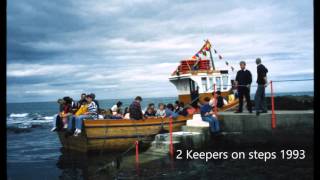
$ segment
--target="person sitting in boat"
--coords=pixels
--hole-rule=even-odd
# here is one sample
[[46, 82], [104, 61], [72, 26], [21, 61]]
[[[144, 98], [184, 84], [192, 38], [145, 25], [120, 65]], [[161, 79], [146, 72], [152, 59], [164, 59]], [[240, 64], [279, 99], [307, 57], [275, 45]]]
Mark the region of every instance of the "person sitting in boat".
[[173, 105], [174, 107], [174, 112], [178, 113], [178, 115], [181, 111], [182, 113], [183, 108], [184, 107], [180, 105], [182, 105], [179, 101], [175, 101], [175, 104]]
[[121, 109], [117, 109], [116, 113], [113, 113], [111, 117], [111, 119], [123, 119], [123, 116], [121, 112]]
[[121, 109], [122, 103], [123, 102], [119, 101], [114, 105], [113, 105], [111, 109], [114, 116], [115, 114], [116, 116], [118, 109]]
[[82, 93], [80, 99], [77, 103], [76, 105], [78, 109], [83, 105], [86, 103], [86, 94], [84, 93]]
[[158, 108], [159, 106], [159, 108], [156, 113], [156, 116], [159, 117], [165, 117], [165, 105], [163, 103], [159, 103]]
[[130, 119], [134, 120], [138, 120], [143, 119], [143, 115], [140, 103], [141, 103], [142, 99], [140, 96], [137, 96], [133, 102], [131, 104], [129, 108], [130, 118]]
[[97, 107], [97, 113], [100, 113], [100, 106], [98, 100], [95, 99], [95, 97], [96, 97], [94, 93], [90, 93], [89, 95], [93, 98], [93, 100], [95, 103]]
[[127, 106], [124, 110], [123, 117], [123, 119], [130, 119], [130, 116], [129, 109]]
[[147, 107], [143, 110], [143, 113], [147, 112], [148, 108], [151, 108], [152, 109], [152, 113], [154, 113], [155, 115], [156, 111], [154, 103], [149, 103]]
[[77, 116], [75, 116], [75, 125], [76, 129], [74, 133], [74, 136], [78, 136], [82, 131], [83, 120], [86, 119], [92, 119], [96, 120], [98, 117], [97, 111], [98, 109], [97, 105], [94, 100], [93, 102], [94, 96], [91, 95], [93, 94], [90, 94], [86, 96], [86, 99], [88, 103], [88, 111], [83, 115]]
[[156, 113], [152, 107], [148, 107], [146, 112], [144, 114], [145, 119], [146, 118], [155, 117], [156, 115]]
[[174, 112], [174, 106], [170, 103], [168, 104], [167, 105], [165, 111], [166, 118], [167, 117], [177, 118], [179, 115], [178, 113]]
[[180, 110], [178, 114], [183, 116], [187, 116], [189, 113], [188, 112], [189, 106], [185, 106], [183, 102], [180, 102], [180, 105], [178, 105], [182, 108], [181, 112]]
[[63, 109], [65, 101], [62, 99], [58, 99], [57, 102], [59, 105], [59, 113], [55, 116], [54, 121], [55, 119], [53, 126], [54, 127], [50, 130], [53, 132], [54, 131], [61, 130], [63, 126], [62, 121], [60, 115], [63, 111]]
[[[228, 104], [228, 103], [221, 95], [221, 91], [217, 91], [215, 94], [215, 92], [212, 93], [212, 97], [209, 102], [209, 105], [213, 107], [215, 106], [216, 102], [215, 102], [217, 98], [217, 106], [218, 108], [222, 108], [223, 106]], [[215, 95], [216, 94], [216, 97]]]
[[64, 100], [63, 109], [63, 110], [59, 115], [62, 120], [63, 124], [63, 128], [68, 128], [68, 121], [71, 121], [73, 115], [72, 102], [73, 102], [72, 98], [68, 97], [64, 97], [63, 100]]
[[204, 103], [201, 107], [200, 109], [201, 115], [203, 121], [209, 122], [210, 126], [210, 130], [212, 133], [216, 133], [220, 131], [219, 122], [215, 116], [212, 110], [212, 105], [211, 107], [209, 103], [210, 99], [209, 97], [205, 97], [204, 99]]
[[81, 105], [75, 114], [75, 116], [77, 116], [84, 115], [88, 110], [88, 105], [87, 101], [83, 101], [81, 104]]
[[110, 109], [106, 109], [104, 114], [103, 115], [104, 119], [111, 119], [112, 115], [112, 110]]

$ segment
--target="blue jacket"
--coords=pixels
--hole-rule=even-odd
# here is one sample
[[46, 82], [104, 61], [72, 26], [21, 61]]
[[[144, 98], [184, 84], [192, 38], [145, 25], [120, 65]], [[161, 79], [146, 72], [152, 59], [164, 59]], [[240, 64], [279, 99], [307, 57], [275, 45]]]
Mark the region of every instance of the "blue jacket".
[[176, 118], [180, 115], [179, 114], [174, 112], [171, 110], [167, 108], [165, 110], [166, 117], [168, 117], [173, 116], [171, 117]]

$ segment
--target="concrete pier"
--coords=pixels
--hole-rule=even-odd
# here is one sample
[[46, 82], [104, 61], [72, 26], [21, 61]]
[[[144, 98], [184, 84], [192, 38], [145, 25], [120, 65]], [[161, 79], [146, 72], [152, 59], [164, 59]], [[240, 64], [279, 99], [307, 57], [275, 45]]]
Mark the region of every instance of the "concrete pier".
[[[271, 110], [267, 113], [263, 113], [258, 116], [254, 113], [251, 114], [246, 112], [242, 113], [226, 112], [221, 112], [217, 115], [220, 122], [222, 140], [231, 141], [237, 143], [264, 142], [274, 139], [289, 138], [287, 137], [299, 138], [299, 136], [310, 136], [310, 141], [312, 141], [314, 121], [314, 110], [304, 110], [302, 111], [276, 111], [276, 128], [272, 130], [271, 123]], [[202, 121], [201, 116], [197, 113], [192, 120], [187, 120], [187, 125], [182, 127], [182, 131], [173, 133], [173, 143], [175, 149], [200, 149], [204, 147], [212, 141], [209, 129], [209, 123]], [[157, 135], [150, 149], [152, 151], [168, 153], [169, 151], [169, 133]]]

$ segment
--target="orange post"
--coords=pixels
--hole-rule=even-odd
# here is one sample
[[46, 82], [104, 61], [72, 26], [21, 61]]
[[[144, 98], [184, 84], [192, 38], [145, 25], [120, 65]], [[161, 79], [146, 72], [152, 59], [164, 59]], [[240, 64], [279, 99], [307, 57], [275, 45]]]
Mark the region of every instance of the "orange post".
[[136, 163], [139, 163], [139, 145], [138, 141], [135, 141], [136, 153]]
[[139, 142], [137, 141], [135, 141], [136, 153], [136, 171], [138, 175], [140, 174], [139, 167]]
[[272, 112], [271, 123], [272, 129], [275, 129], [276, 127], [276, 120], [274, 106], [274, 101], [273, 86], [272, 81], [270, 81], [271, 95], [271, 104]]
[[173, 159], [173, 140], [172, 133], [173, 129], [172, 124], [172, 119], [174, 118], [170, 117], [169, 127], [170, 135], [170, 147], [169, 152], [170, 150], [171, 159]]

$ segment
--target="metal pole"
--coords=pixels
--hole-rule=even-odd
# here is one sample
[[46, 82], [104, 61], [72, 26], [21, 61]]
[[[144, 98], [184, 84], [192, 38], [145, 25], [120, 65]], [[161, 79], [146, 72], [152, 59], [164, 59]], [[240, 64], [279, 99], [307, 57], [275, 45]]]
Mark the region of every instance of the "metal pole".
[[215, 70], [214, 62], [213, 59], [211, 50], [211, 46], [209, 49], [210, 55], [210, 57], [212, 65], [213, 70]]

